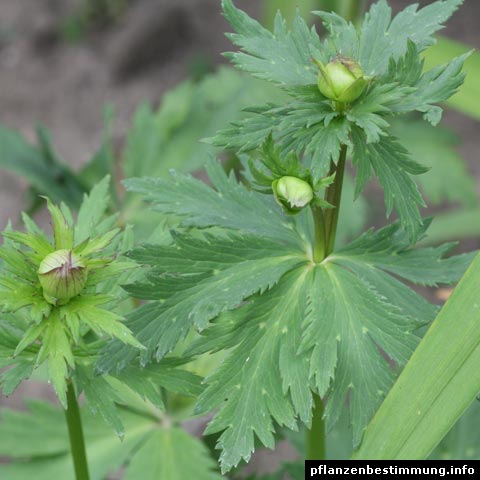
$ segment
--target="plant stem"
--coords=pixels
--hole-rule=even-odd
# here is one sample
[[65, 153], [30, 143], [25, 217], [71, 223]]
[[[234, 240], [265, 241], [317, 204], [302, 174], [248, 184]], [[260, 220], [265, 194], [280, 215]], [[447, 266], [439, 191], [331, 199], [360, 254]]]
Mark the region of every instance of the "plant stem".
[[68, 428], [72, 457], [76, 476], [76, 480], [89, 480], [89, 476], [83, 431], [79, 407], [72, 382], [69, 381], [67, 391], [67, 410], [65, 410], [66, 417]]
[[314, 395], [314, 406], [312, 422], [312, 428], [307, 432], [306, 453], [306, 460], [324, 460], [326, 456], [325, 447], [325, 427], [323, 419], [323, 405], [322, 400], [318, 395]]
[[335, 208], [329, 209], [325, 212], [326, 243], [325, 256], [330, 255], [334, 248], [341, 200], [347, 151], [347, 145], [342, 145], [340, 155], [337, 165], [333, 165], [330, 174], [336, 173], [334, 183], [327, 189], [326, 196], [326, 201], [330, 203]]
[[[325, 199], [335, 208], [326, 210], [324, 215], [322, 208], [315, 206], [311, 206], [315, 229], [315, 240], [313, 256], [315, 263], [320, 262], [329, 255], [333, 251], [335, 240], [341, 199], [347, 152], [347, 145], [342, 145], [338, 162], [336, 165], [332, 164], [330, 175], [336, 173], [334, 182], [327, 190]], [[306, 446], [306, 459], [315, 460], [321, 460], [325, 458], [325, 428], [323, 418], [323, 405], [322, 400], [318, 395], [314, 394], [314, 406], [311, 429], [307, 433]]]
[[315, 263], [321, 262], [326, 256], [326, 236], [325, 223], [323, 211], [320, 207], [316, 206], [312, 206], [311, 210], [314, 223], [315, 233], [315, 240], [313, 248], [313, 259]]

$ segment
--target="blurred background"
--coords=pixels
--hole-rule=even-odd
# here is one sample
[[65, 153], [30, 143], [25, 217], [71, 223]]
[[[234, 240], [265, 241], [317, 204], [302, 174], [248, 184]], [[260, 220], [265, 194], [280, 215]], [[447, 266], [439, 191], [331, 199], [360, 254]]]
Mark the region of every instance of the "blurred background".
[[[240, 110], [248, 105], [265, 103], [272, 95], [270, 87], [232, 72], [221, 54], [232, 47], [223, 33], [230, 30], [220, 12], [220, 0], [0, 0], [0, 229], [5, 228], [9, 219], [17, 226], [21, 210], [39, 213], [38, 193], [47, 194], [55, 201], [63, 200], [75, 208], [84, 192], [109, 172], [118, 180], [124, 177], [143, 175], [165, 175], [170, 167], [192, 172], [200, 169], [210, 148], [199, 142], [241, 115]], [[467, 83], [460, 93], [447, 104], [441, 129], [433, 129], [414, 117], [394, 125], [397, 135], [406, 143], [418, 162], [434, 168], [418, 180], [430, 206], [424, 213], [436, 215], [429, 243], [460, 239], [462, 251], [480, 247], [480, 164], [478, 154], [480, 143], [480, 54], [474, 53], [467, 62]], [[443, 63], [467, 50], [480, 48], [480, 1], [467, 0], [441, 33], [440, 43], [427, 52], [426, 64], [430, 66]], [[304, 11], [353, 3], [333, 0], [236, 0], [236, 5], [268, 25], [272, 23], [272, 13], [280, 6], [289, 17], [297, 4]], [[341, 214], [350, 215], [352, 228], [342, 238], [352, 236], [366, 225], [385, 224], [383, 193], [373, 182], [363, 199]], [[20, 407], [23, 397], [32, 395], [54, 399], [51, 387], [40, 382], [28, 382], [9, 398], [0, 396], [0, 405]], [[139, 238], [151, 233], [145, 225], [152, 221], [150, 216], [141, 226], [139, 206], [118, 197], [114, 208], [121, 210], [123, 221], [137, 223]], [[450, 290], [424, 291], [433, 301], [442, 302], [449, 296]], [[396, 12], [412, 2], [404, 0], [388, 0]], [[292, 453], [287, 447], [284, 458]], [[432, 1], [419, 1], [422, 6]]]

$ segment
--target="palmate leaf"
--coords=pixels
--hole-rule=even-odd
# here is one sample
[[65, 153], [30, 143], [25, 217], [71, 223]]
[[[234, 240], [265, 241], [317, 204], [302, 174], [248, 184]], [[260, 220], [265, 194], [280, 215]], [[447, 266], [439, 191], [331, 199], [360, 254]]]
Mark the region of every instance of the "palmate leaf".
[[[106, 177], [85, 199], [79, 213], [77, 227], [73, 226], [72, 213], [66, 205], [56, 206], [47, 198], [47, 206], [52, 218], [53, 241], [49, 239], [27, 215], [22, 215], [27, 232], [13, 232], [9, 227], [4, 233], [5, 242], [0, 248], [0, 307], [10, 327], [9, 331], [3, 328], [0, 337], [2, 367], [11, 367], [0, 379], [3, 393], [8, 395], [39, 366], [45, 363], [49, 378], [63, 407], [67, 407], [66, 394], [68, 381], [76, 375], [76, 367], [85, 363], [85, 356], [97, 354], [99, 347], [113, 337], [136, 348], [143, 348], [122, 322], [123, 318], [114, 311], [125, 292], [118, 296], [114, 288], [121, 289], [109, 277], [125, 272], [132, 268], [133, 262], [116, 262], [114, 257], [127, 248], [128, 236], [119, 235], [119, 229], [110, 230], [117, 217], [102, 218], [109, 203], [108, 189], [110, 177]], [[63, 302], [47, 298], [38, 273], [42, 260], [56, 249], [68, 249], [81, 256], [88, 272], [88, 277], [85, 288]], [[103, 395], [88, 395], [94, 405]], [[87, 391], [93, 382], [85, 382]], [[115, 424], [111, 417], [108, 422]], [[81, 378], [81, 368], [77, 373]], [[118, 422], [114, 427], [119, 430]]]
[[181, 429], [174, 426], [174, 428], [157, 429], [140, 447], [131, 461], [125, 475], [125, 480], [136, 480], [140, 478], [147, 480], [167, 479], [172, 480], [183, 480], [187, 478], [194, 478], [200, 480], [220, 480], [224, 477], [215, 471], [215, 462], [208, 455], [208, 450], [200, 441]]
[[109, 193], [111, 178], [107, 176], [93, 187], [89, 194], [84, 194], [84, 198], [79, 210], [75, 230], [75, 239], [78, 245], [79, 244], [88, 238], [96, 237], [96, 229], [104, 217], [110, 202], [110, 197]]
[[402, 113], [413, 111], [417, 111], [423, 113], [424, 119], [436, 127], [442, 118], [442, 109], [434, 104], [444, 102], [457, 93], [464, 81], [465, 75], [462, 70], [465, 61], [469, 57], [470, 52], [454, 59], [448, 63], [435, 67], [421, 75], [416, 83], [412, 85], [413, 89], [402, 98], [396, 105], [392, 105], [392, 111]]
[[222, 6], [224, 15], [237, 33], [228, 35], [232, 42], [240, 47], [244, 51], [227, 54], [229, 58], [238, 68], [247, 71], [260, 78], [268, 80], [280, 85], [306, 85], [315, 83], [317, 71], [312, 62], [311, 58], [322, 58], [319, 53], [321, 43], [315, 29], [309, 29], [305, 21], [297, 14], [293, 22], [292, 31], [288, 31], [286, 22], [279, 12], [276, 18], [274, 32], [272, 33], [242, 11], [236, 8], [231, 0], [222, 0]]
[[[372, 157], [369, 161], [360, 163], [357, 193], [374, 172], [385, 189], [387, 210], [396, 209], [412, 241], [415, 241], [420, 223], [420, 215], [417, 206], [423, 203], [415, 185], [408, 175], [423, 172], [407, 160], [407, 154], [391, 135], [391, 119], [398, 114], [417, 111], [422, 113], [425, 119], [435, 126], [441, 120], [442, 110], [435, 104], [445, 101], [457, 91], [465, 79], [462, 71], [465, 55], [423, 73], [423, 62], [419, 54], [433, 42], [433, 35], [461, 4], [460, 0], [437, 1], [417, 12], [417, 6], [409, 7], [392, 19], [391, 9], [384, 0], [373, 5], [362, 28], [358, 30], [336, 14], [317, 12], [329, 34], [319, 47], [316, 30], [309, 31], [298, 16], [289, 33], [285, 29], [285, 23], [279, 14], [276, 21], [277, 29], [273, 35], [239, 9], [229, 0], [224, 2], [224, 12], [237, 33], [231, 35], [232, 41], [243, 51], [229, 55], [235, 65], [282, 87], [292, 98], [281, 104], [269, 104], [248, 109], [252, 116], [234, 123], [207, 141], [217, 146], [238, 152], [247, 152], [260, 147], [266, 136], [271, 134], [285, 155], [292, 151], [304, 157], [316, 180], [328, 174], [332, 162], [336, 163], [342, 145], [354, 145], [359, 157], [364, 152]], [[359, 98], [342, 110], [322, 95], [316, 85], [316, 76], [311, 74], [312, 57], [325, 62], [339, 55], [345, 55], [359, 62], [361, 69], [370, 79], [367, 87]], [[301, 74], [301, 64], [307, 73]], [[382, 157], [386, 146], [387, 158]]]
[[0, 358], [0, 366], [6, 366], [7, 364], [11, 367], [0, 375], [0, 385], [3, 395], [8, 396], [13, 393], [20, 384], [22, 382], [31, 376], [34, 367], [31, 360], [19, 358], [13, 362], [10, 360], [4, 364]]
[[259, 235], [282, 240], [294, 244], [298, 243], [298, 236], [294, 231], [292, 223], [288, 222], [273, 202], [266, 202], [264, 196], [248, 190], [245, 186], [237, 182], [234, 176], [227, 177], [221, 165], [216, 160], [211, 159], [206, 166], [209, 177], [215, 189], [210, 188], [203, 182], [188, 175], [171, 172], [173, 180], [158, 178], [130, 179], [125, 181], [126, 188], [131, 191], [142, 194], [147, 202], [152, 202], [154, 210], [177, 215], [183, 218], [182, 226], [207, 227], [211, 225], [217, 225], [222, 227], [243, 230]]
[[405, 54], [408, 39], [414, 42], [421, 52], [434, 42], [433, 34], [438, 31], [464, 0], [441, 0], [417, 11], [417, 5], [410, 6], [392, 19], [392, 11], [385, 0], [381, 0], [372, 6], [359, 32], [350, 24], [337, 15], [317, 12], [330, 34], [329, 38], [322, 44], [314, 28], [310, 30], [298, 13], [294, 20], [291, 31], [287, 30], [285, 20], [278, 14], [275, 23], [275, 29], [273, 34], [232, 4], [232, 0], [223, 0], [222, 4], [225, 16], [236, 33], [228, 35], [233, 43], [241, 48], [242, 52], [232, 53], [228, 55], [234, 64], [241, 69], [280, 85], [310, 85], [316, 83], [317, 72], [310, 59], [315, 58], [328, 62], [332, 56], [338, 53], [358, 59], [366, 75], [378, 76], [386, 72], [391, 58], [396, 60]]
[[[227, 178], [220, 167], [210, 164], [213, 188], [190, 177], [175, 175], [170, 181], [136, 180], [129, 184], [146, 195], [155, 210], [182, 216], [184, 226], [198, 227], [190, 231], [173, 232], [171, 245], [148, 245], [133, 251], [131, 257], [146, 267], [145, 280], [126, 288], [133, 295], [153, 301], [130, 313], [128, 325], [147, 349], [141, 355], [141, 364], [150, 363], [154, 353], [159, 359], [172, 350], [193, 326], [201, 332], [202, 338], [187, 351], [187, 355], [223, 350], [230, 351], [224, 363], [207, 380], [207, 388], [200, 396], [197, 411], [203, 413], [220, 407], [207, 432], [221, 432], [220, 441], [222, 467], [225, 472], [252, 454], [256, 435], [266, 446], [273, 446], [275, 423], [294, 429], [298, 420], [306, 424], [310, 422], [313, 391], [327, 396], [327, 422], [331, 427], [338, 418], [348, 395], [356, 444], [360, 440], [364, 427], [393, 382], [395, 373], [381, 352], [387, 354], [399, 367], [405, 363], [418, 341], [416, 329], [434, 318], [437, 310], [398, 278], [422, 284], [452, 283], [462, 275], [470, 256], [442, 259], [449, 247], [419, 251], [411, 249], [409, 236], [398, 223], [377, 232], [369, 232], [317, 265], [312, 261], [311, 226], [301, 214], [294, 222], [280, 215], [281, 207], [270, 203], [267, 197], [249, 191], [232, 177]], [[137, 351], [114, 342], [105, 349], [96, 368], [118, 376], [137, 355]], [[404, 167], [413, 172], [421, 167], [402, 156]], [[423, 235], [429, 223], [419, 223], [419, 234]], [[239, 198], [240, 206], [237, 216], [233, 198]]]
[[405, 54], [407, 47], [407, 40], [412, 40], [421, 52], [434, 43], [433, 34], [442, 28], [443, 24], [447, 21], [463, 2], [463, 0], [443, 0], [437, 1], [419, 10], [417, 4], [409, 6], [392, 19], [392, 11], [385, 0], [381, 0], [374, 4], [366, 15], [360, 34], [359, 55], [359, 61], [364, 71], [369, 75], [378, 75], [386, 72], [391, 57], [396, 60]]
[[73, 326], [83, 324], [87, 326], [100, 337], [105, 336], [109, 338], [115, 338], [122, 339], [123, 342], [136, 348], [143, 348], [142, 344], [138, 342], [127, 327], [122, 322], [124, 318], [115, 313], [104, 308], [99, 308], [98, 305], [107, 303], [115, 299], [114, 297], [90, 296], [82, 296], [82, 297], [74, 299], [69, 303], [67, 307], [61, 307], [61, 315], [74, 332]]
[[198, 400], [196, 413], [207, 413], [220, 404], [221, 409], [207, 428], [206, 433], [222, 432], [217, 447], [222, 449], [220, 459], [224, 472], [237, 465], [242, 458], [248, 461], [253, 450], [255, 434], [269, 449], [275, 446], [273, 419], [281, 426], [295, 429], [297, 413], [305, 424], [311, 422], [312, 396], [309, 385], [308, 355], [295, 355], [301, 343], [301, 320], [304, 311], [308, 286], [308, 270], [301, 269], [286, 276], [277, 287], [264, 295], [256, 297], [245, 307], [224, 316], [225, 324], [221, 321], [206, 332], [206, 338], [219, 335], [221, 342], [217, 347], [226, 348], [236, 346], [234, 352], [213, 375], [207, 379], [208, 387]]
[[89, 410], [95, 415], [101, 416], [105, 423], [114, 429], [115, 433], [119, 436], [124, 437], [124, 427], [117, 410], [116, 403], [121, 400], [117, 392], [104, 377], [94, 375], [90, 368], [77, 366], [74, 376], [74, 381], [77, 388], [77, 398], [82, 391], [85, 396]]
[[122, 419], [120, 406], [127, 405], [132, 393], [161, 411], [165, 410], [162, 389], [186, 397], [193, 397], [199, 394], [203, 389], [201, 385], [202, 377], [179, 367], [186, 363], [189, 359], [168, 358], [159, 362], [155, 362], [144, 368], [139, 365], [131, 365], [120, 372], [102, 376], [96, 375], [91, 365], [87, 366], [77, 366], [73, 376], [78, 395], [83, 392], [87, 401], [87, 406], [92, 415], [100, 415], [108, 426], [114, 429], [115, 433], [122, 438], [125, 434], [125, 428]]
[[[116, 472], [120, 467], [125, 467], [126, 478], [178, 479], [193, 478], [204, 480], [219, 480], [223, 478], [215, 471], [215, 463], [204, 446], [199, 440], [175, 426], [161, 426], [161, 418], [135, 411], [121, 411], [121, 420], [126, 429], [126, 435], [122, 441], [95, 415], [82, 408], [82, 415], [91, 480], [103, 480]], [[12, 480], [23, 480], [28, 477], [43, 480], [54, 478], [74, 480], [74, 473], [69, 446], [68, 435], [63, 412], [47, 403], [29, 400], [27, 404], [29, 412], [22, 412], [5, 409], [0, 410], [1, 422], [0, 455], [9, 457], [13, 460], [9, 464], [0, 466], [0, 477]]]
[[311, 390], [328, 397], [325, 414], [328, 427], [332, 427], [340, 416], [347, 395], [355, 445], [360, 441], [364, 428], [393, 383], [396, 374], [381, 352], [385, 353], [399, 366], [404, 365], [419, 341], [415, 330], [435, 317], [437, 309], [389, 273], [416, 283], [450, 283], [457, 280], [468, 266], [471, 255], [442, 259], [447, 249], [442, 248], [419, 251], [409, 249], [407, 236], [395, 224], [377, 232], [369, 232], [317, 265], [300, 266], [283, 276], [278, 285], [266, 293], [252, 297], [245, 306], [220, 316], [211, 327], [202, 332], [202, 339], [192, 345], [188, 352], [194, 354], [224, 349], [231, 351], [222, 365], [206, 380], [207, 388], [200, 396], [197, 406], [197, 413], [205, 413], [219, 405], [220, 409], [207, 429], [207, 433], [222, 432], [218, 444], [222, 451], [221, 458], [222, 468], [227, 471], [242, 459], [248, 460], [254, 448], [254, 436], [258, 437], [266, 446], [273, 447], [274, 422], [295, 429], [297, 420], [309, 425], [312, 405]]
[[280, 146], [284, 157], [293, 151], [298, 155], [307, 155], [315, 181], [328, 173], [332, 160], [336, 163], [342, 144], [349, 144], [350, 125], [346, 118], [339, 116], [338, 112], [333, 111], [316, 86], [296, 89], [298, 100], [289, 103], [283, 107], [268, 105], [264, 107], [254, 107], [248, 110], [255, 115], [243, 120], [233, 123], [231, 127], [217, 132], [216, 136], [206, 140], [214, 145], [230, 150], [240, 152], [249, 152], [262, 146], [267, 136], [272, 134], [276, 142]]
[[38, 356], [37, 366], [47, 359], [49, 375], [59, 400], [64, 407], [67, 408], [67, 400], [66, 396], [67, 386], [67, 379], [69, 376], [69, 368], [74, 368], [75, 362], [66, 327], [59, 316], [57, 311], [54, 309], [49, 318], [42, 321], [47, 323], [42, 343]]
[[[154, 352], [159, 359], [173, 349], [180, 340], [184, 338], [192, 326], [202, 329], [221, 312], [237, 307], [246, 298], [257, 292], [271, 288], [286, 271], [306, 260], [305, 255], [278, 242], [244, 233], [229, 233], [220, 238], [209, 235], [202, 239], [176, 236], [177, 243], [171, 246], [148, 246], [133, 252], [132, 256], [139, 262], [154, 266], [153, 270], [147, 274], [147, 283], [142, 283], [126, 288], [130, 293], [138, 297], [157, 301], [138, 308], [128, 316], [127, 325], [147, 348], [141, 355], [142, 362], [147, 363]], [[102, 371], [125, 367], [138, 354], [136, 350], [114, 343], [106, 349], [98, 367]]]
[[374, 171], [385, 192], [385, 201], [388, 218], [394, 208], [397, 212], [411, 242], [414, 243], [418, 237], [422, 222], [419, 206], [426, 207], [415, 183], [410, 176], [424, 173], [427, 169], [416, 163], [410, 158], [407, 150], [399, 144], [394, 137], [384, 137], [377, 143], [368, 144], [363, 132], [355, 127], [352, 132], [354, 146], [353, 161], [358, 167], [355, 190], [358, 195], [363, 189], [365, 184], [370, 178], [372, 169]]
[[[385, 271], [403, 278], [418, 285], [436, 286], [440, 283], [449, 283], [468, 268], [476, 252], [456, 256], [448, 258], [443, 258], [456, 245], [452, 243], [437, 247], [429, 247], [418, 249], [411, 249], [406, 237], [396, 223], [377, 231], [370, 230], [348, 245], [335, 252], [332, 260], [342, 262], [346, 260], [349, 264], [349, 268], [354, 268], [351, 262], [355, 262], [364, 267], [377, 267]], [[422, 235], [427, 230], [431, 220], [426, 220], [422, 226]]]

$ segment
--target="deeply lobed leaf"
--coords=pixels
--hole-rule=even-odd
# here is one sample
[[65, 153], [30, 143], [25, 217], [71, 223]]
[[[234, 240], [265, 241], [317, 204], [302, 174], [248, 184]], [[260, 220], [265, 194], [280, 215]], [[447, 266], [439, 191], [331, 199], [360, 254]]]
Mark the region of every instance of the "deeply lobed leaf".
[[[327, 175], [332, 165], [336, 163], [342, 145], [354, 145], [358, 158], [363, 152], [372, 157], [368, 162], [359, 162], [360, 168], [357, 184], [357, 194], [374, 172], [384, 187], [388, 212], [395, 208], [412, 241], [416, 239], [421, 220], [417, 206], [423, 203], [410, 174], [420, 174], [420, 169], [412, 173], [412, 162], [406, 160], [407, 154], [392, 137], [390, 124], [394, 115], [410, 112], [421, 112], [426, 120], [435, 125], [439, 123], [443, 111], [436, 104], [445, 101], [455, 93], [464, 80], [462, 68], [466, 55], [457, 58], [446, 64], [422, 73], [424, 63], [419, 54], [434, 41], [433, 35], [461, 4], [461, 0], [437, 1], [418, 11], [416, 5], [407, 8], [392, 19], [391, 8], [382, 0], [372, 6], [360, 30], [333, 13], [317, 12], [329, 34], [321, 43], [314, 28], [310, 32], [298, 16], [290, 31], [286, 30], [285, 21], [278, 15], [275, 30], [273, 34], [235, 7], [231, 0], [223, 2], [225, 15], [237, 33], [229, 37], [243, 51], [229, 55], [235, 65], [284, 88], [292, 99], [281, 104], [270, 104], [250, 109], [252, 116], [233, 124], [208, 141], [217, 146], [239, 152], [247, 152], [260, 147], [267, 135], [273, 135], [285, 155], [293, 151], [308, 163], [315, 179]], [[343, 108], [323, 97], [316, 85], [316, 75], [312, 70], [312, 58], [326, 62], [337, 56], [346, 56], [358, 62], [363, 72], [369, 79], [369, 85], [359, 99]], [[387, 157], [382, 156], [387, 145]]]
[[[213, 188], [191, 178], [174, 176], [172, 181], [161, 181], [162, 189], [155, 183], [138, 183], [144, 191], [152, 184], [156, 187], [146, 196], [161, 213], [182, 213], [185, 225], [197, 225], [210, 230], [172, 233], [172, 245], [148, 245], [133, 251], [130, 256], [147, 267], [144, 282], [126, 287], [131, 293], [153, 301], [132, 312], [128, 325], [149, 348], [141, 357], [142, 364], [150, 362], [154, 353], [159, 358], [170, 352], [194, 325], [201, 333], [201, 338], [188, 349], [188, 355], [224, 350], [229, 352], [224, 362], [206, 381], [206, 389], [199, 397], [197, 413], [206, 413], [218, 407], [219, 411], [207, 429], [208, 433], [221, 432], [218, 445], [222, 449], [221, 460], [224, 472], [251, 456], [257, 436], [265, 445], [273, 447], [276, 424], [296, 429], [297, 421], [309, 425], [312, 405], [312, 391], [327, 396], [327, 423], [330, 427], [336, 422], [348, 397], [355, 442], [360, 441], [364, 428], [394, 380], [395, 372], [385, 355], [399, 368], [405, 363], [418, 342], [417, 329], [435, 317], [437, 309], [399, 279], [432, 285], [457, 281], [469, 263], [471, 256], [443, 258], [451, 246], [419, 250], [411, 249], [409, 233], [398, 222], [377, 232], [371, 231], [316, 265], [311, 258], [311, 226], [302, 215], [287, 229], [297, 240], [283, 234], [287, 221], [272, 208], [272, 216], [264, 217], [272, 231], [283, 233], [275, 239], [265, 234], [256, 217], [242, 212], [265, 212], [262, 204], [271, 205], [265, 196], [257, 196], [215, 168], [216, 175]], [[138, 353], [114, 342], [106, 349], [98, 367], [103, 371], [120, 372]], [[220, 184], [222, 199], [227, 201], [238, 192], [242, 192], [242, 208], [237, 219], [233, 213], [227, 218], [227, 206], [215, 207], [211, 214], [200, 213], [202, 206], [210, 206]], [[405, 169], [413, 173], [422, 167], [401, 156]], [[176, 187], [184, 202], [178, 206], [168, 194]], [[418, 234], [423, 235], [429, 223], [419, 221]], [[197, 199], [199, 188], [203, 194]]]

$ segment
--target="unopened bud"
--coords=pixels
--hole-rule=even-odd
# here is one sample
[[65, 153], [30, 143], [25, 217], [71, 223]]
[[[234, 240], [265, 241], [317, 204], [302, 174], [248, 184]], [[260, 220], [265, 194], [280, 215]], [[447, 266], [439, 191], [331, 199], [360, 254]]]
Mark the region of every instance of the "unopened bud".
[[38, 271], [38, 275], [45, 299], [52, 304], [65, 304], [72, 298], [80, 294], [87, 282], [87, 271], [81, 258], [70, 250], [65, 249], [63, 250], [58, 250], [48, 255], [41, 263]]
[[272, 182], [272, 188], [276, 199], [285, 209], [287, 213], [292, 214], [297, 213], [310, 203], [314, 197], [313, 190], [309, 183], [299, 178], [290, 176], [285, 176]]
[[318, 87], [321, 93], [326, 97], [340, 103], [351, 103], [357, 99], [364, 91], [368, 83], [368, 78], [365, 77], [359, 65], [356, 61], [343, 57], [338, 57], [325, 66], [320, 61], [315, 61], [320, 70], [318, 77]]

